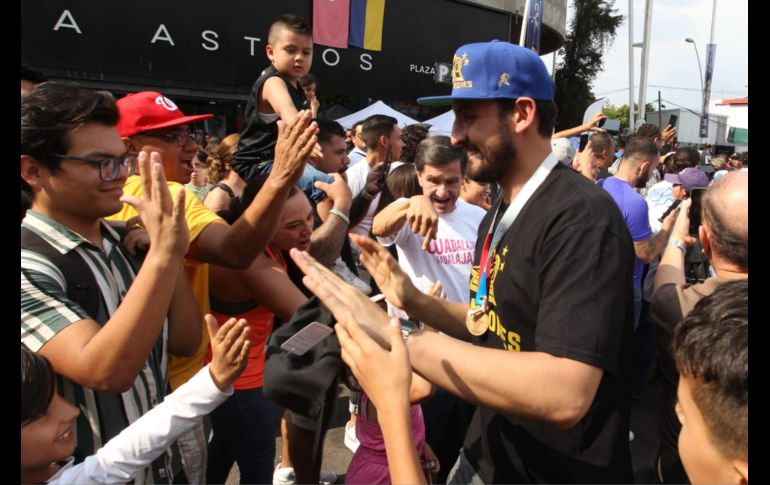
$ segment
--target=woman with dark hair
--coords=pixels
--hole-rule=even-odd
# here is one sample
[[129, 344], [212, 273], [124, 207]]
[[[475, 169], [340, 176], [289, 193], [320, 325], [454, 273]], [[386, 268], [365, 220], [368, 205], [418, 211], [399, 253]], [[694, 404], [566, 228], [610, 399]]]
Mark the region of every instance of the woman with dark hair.
[[[277, 231], [265, 251], [245, 271], [210, 265], [210, 297], [212, 314], [221, 322], [233, 317], [246, 319], [251, 330], [251, 346], [245, 371], [234, 383], [234, 393], [222, 406], [210, 414], [213, 432], [208, 451], [207, 483], [224, 483], [234, 462], [238, 463], [242, 483], [272, 483], [275, 452], [275, 430], [271, 403], [263, 394], [263, 373], [265, 361], [265, 343], [272, 331], [276, 315], [283, 321], [288, 321], [297, 309], [307, 298], [291, 281], [286, 272], [286, 263], [281, 252], [295, 248], [305, 251], [309, 249], [313, 227], [313, 210], [305, 194], [296, 185], [290, 191], [282, 212]], [[217, 213], [230, 223], [238, 219], [244, 207], [247, 207], [265, 182], [267, 175], [261, 175], [245, 186], [240, 204], [235, 198], [228, 211]]]
[[415, 165], [411, 163], [405, 163], [392, 169], [386, 178], [385, 185], [382, 190], [379, 202], [374, 214], [378, 213], [384, 208], [397, 199], [404, 197], [408, 198], [423, 193], [419, 183]]

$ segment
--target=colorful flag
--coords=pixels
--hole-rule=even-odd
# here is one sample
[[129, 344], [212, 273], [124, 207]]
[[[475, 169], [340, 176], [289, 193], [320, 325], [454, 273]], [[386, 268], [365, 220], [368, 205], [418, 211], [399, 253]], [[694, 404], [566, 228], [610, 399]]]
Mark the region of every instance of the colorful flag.
[[706, 67], [703, 95], [702, 116], [701, 118], [699, 136], [702, 138], [708, 138], [708, 115], [710, 95], [713, 72], [716, 44], [707, 44]]
[[353, 46], [376, 51], [382, 50], [382, 35], [384, 19], [385, 0], [350, 0], [350, 23], [348, 43]]
[[314, 43], [337, 48], [347, 48], [350, 5], [350, 0], [313, 0], [313, 39]]

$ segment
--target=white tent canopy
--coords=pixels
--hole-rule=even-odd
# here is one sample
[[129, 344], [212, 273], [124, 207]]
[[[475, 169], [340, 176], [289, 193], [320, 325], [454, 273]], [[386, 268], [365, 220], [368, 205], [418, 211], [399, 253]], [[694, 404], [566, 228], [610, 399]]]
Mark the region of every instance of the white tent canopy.
[[393, 117], [398, 120], [398, 125], [402, 128], [408, 125], [418, 123], [419, 122], [395, 110], [380, 100], [367, 107], [359, 111], [338, 119], [336, 121], [338, 122], [346, 129], [350, 128], [355, 122], [364, 120], [370, 116], [377, 114], [385, 115]]
[[448, 110], [450, 111], [425, 121], [424, 123], [430, 125], [429, 131], [429, 135], [440, 135], [451, 136], [452, 128], [455, 120], [455, 116], [453, 110]]

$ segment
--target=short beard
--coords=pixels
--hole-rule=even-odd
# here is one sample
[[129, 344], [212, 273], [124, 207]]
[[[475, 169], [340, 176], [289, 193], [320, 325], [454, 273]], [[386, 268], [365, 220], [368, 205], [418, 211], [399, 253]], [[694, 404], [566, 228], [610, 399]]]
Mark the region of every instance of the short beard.
[[501, 120], [499, 136], [500, 138], [500, 146], [496, 151], [485, 155], [480, 155], [480, 159], [477, 164], [468, 163], [468, 177], [477, 182], [482, 183], [487, 183], [498, 182], [509, 168], [517, 160], [517, 151], [509, 132], [509, 122]]
[[637, 181], [634, 188], [641, 189], [645, 188], [653, 173], [649, 172], [641, 176]]

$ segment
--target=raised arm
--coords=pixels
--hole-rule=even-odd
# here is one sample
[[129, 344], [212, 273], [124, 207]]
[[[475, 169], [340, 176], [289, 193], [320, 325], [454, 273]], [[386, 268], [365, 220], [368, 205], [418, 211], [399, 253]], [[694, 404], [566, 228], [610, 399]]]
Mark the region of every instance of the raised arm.
[[[123, 392], [129, 389], [144, 365], [161, 331], [168, 312], [180, 268], [179, 261], [187, 249], [189, 233], [184, 216], [184, 191], [179, 191], [176, 200], [172, 201], [161, 166], [159, 154], [143, 152], [138, 156], [145, 199], [124, 196], [122, 200], [134, 206], [141, 217], [151, 241], [147, 255], [141, 268], [121, 303], [103, 327], [92, 319], [85, 319], [72, 323], [48, 340], [40, 349], [40, 353], [49, 359], [58, 373], [85, 387], [105, 392]], [[41, 291], [38, 287], [29, 291]]]
[[[388, 335], [391, 349], [387, 352], [368, 336], [356, 322], [352, 315], [348, 313], [335, 327], [341, 346], [343, 360], [350, 368], [377, 409], [378, 420], [383, 434], [391, 479], [393, 484], [425, 484], [425, 476], [422, 471], [411, 426], [410, 403], [410, 390], [412, 379], [412, 372], [408, 354], [402, 340], [398, 319], [392, 320]], [[381, 369], [389, 369], [384, 374]]]
[[338, 174], [332, 174], [335, 180], [331, 185], [320, 181], [315, 182], [315, 186], [327, 194], [326, 200], [332, 201], [332, 211], [327, 212], [326, 216], [319, 214], [324, 222], [314, 230], [311, 236], [311, 244], [308, 252], [323, 264], [327, 266], [331, 265], [339, 256], [347, 234], [349, 226], [348, 222], [351, 204], [351, 195], [349, 187], [343, 177]]
[[273, 167], [264, 185], [239, 219], [231, 226], [220, 222], [209, 224], [192, 243], [188, 255], [196, 260], [244, 270], [261, 253], [272, 238], [279, 222], [282, 208], [287, 198], [290, 187], [296, 184], [303, 173], [306, 161], [317, 141], [317, 124], [311, 120], [309, 111], [301, 111], [295, 122], [288, 127], [279, 122], [279, 132]]
[[156, 458], [161, 455], [176, 438], [197, 423], [198, 418], [211, 412], [232, 394], [232, 382], [244, 369], [248, 360], [249, 343], [248, 338], [249, 329], [244, 320], [231, 319], [220, 328], [212, 316], [206, 315], [212, 345], [213, 355], [212, 363], [205, 367], [156, 406], [108, 442], [93, 455], [87, 457], [85, 461], [66, 470], [51, 483], [122, 483], [130, 481], [137, 472], [145, 468]]
[[570, 138], [568, 137], [579, 135], [586, 131], [607, 132], [603, 128], [599, 128], [598, 123], [607, 117], [602, 112], [597, 112], [587, 123], [555, 133], [551, 137], [552, 140], [558, 138]]
[[434, 328], [462, 340], [470, 340], [470, 335], [465, 325], [465, 320], [468, 308], [466, 304], [449, 301], [445, 299], [423, 293], [414, 286], [408, 276], [393, 258], [388, 251], [371, 239], [351, 234], [351, 238], [357, 245], [361, 253], [361, 261], [387, 299], [394, 305], [405, 310], [411, 317], [424, 322]]
[[398, 232], [403, 226], [406, 221], [407, 212], [410, 206], [411, 199], [393, 202], [383, 209], [373, 218], [372, 235], [379, 237], [388, 237]]
[[681, 247], [690, 246], [696, 242], [696, 239], [689, 235], [689, 218], [688, 213], [691, 203], [690, 199], [686, 199], [680, 204], [670, 239], [670, 241], [663, 252], [662, 257], [655, 276], [653, 294], [662, 286], [669, 283], [678, 284], [686, 284], [685, 271], [685, 252]]

